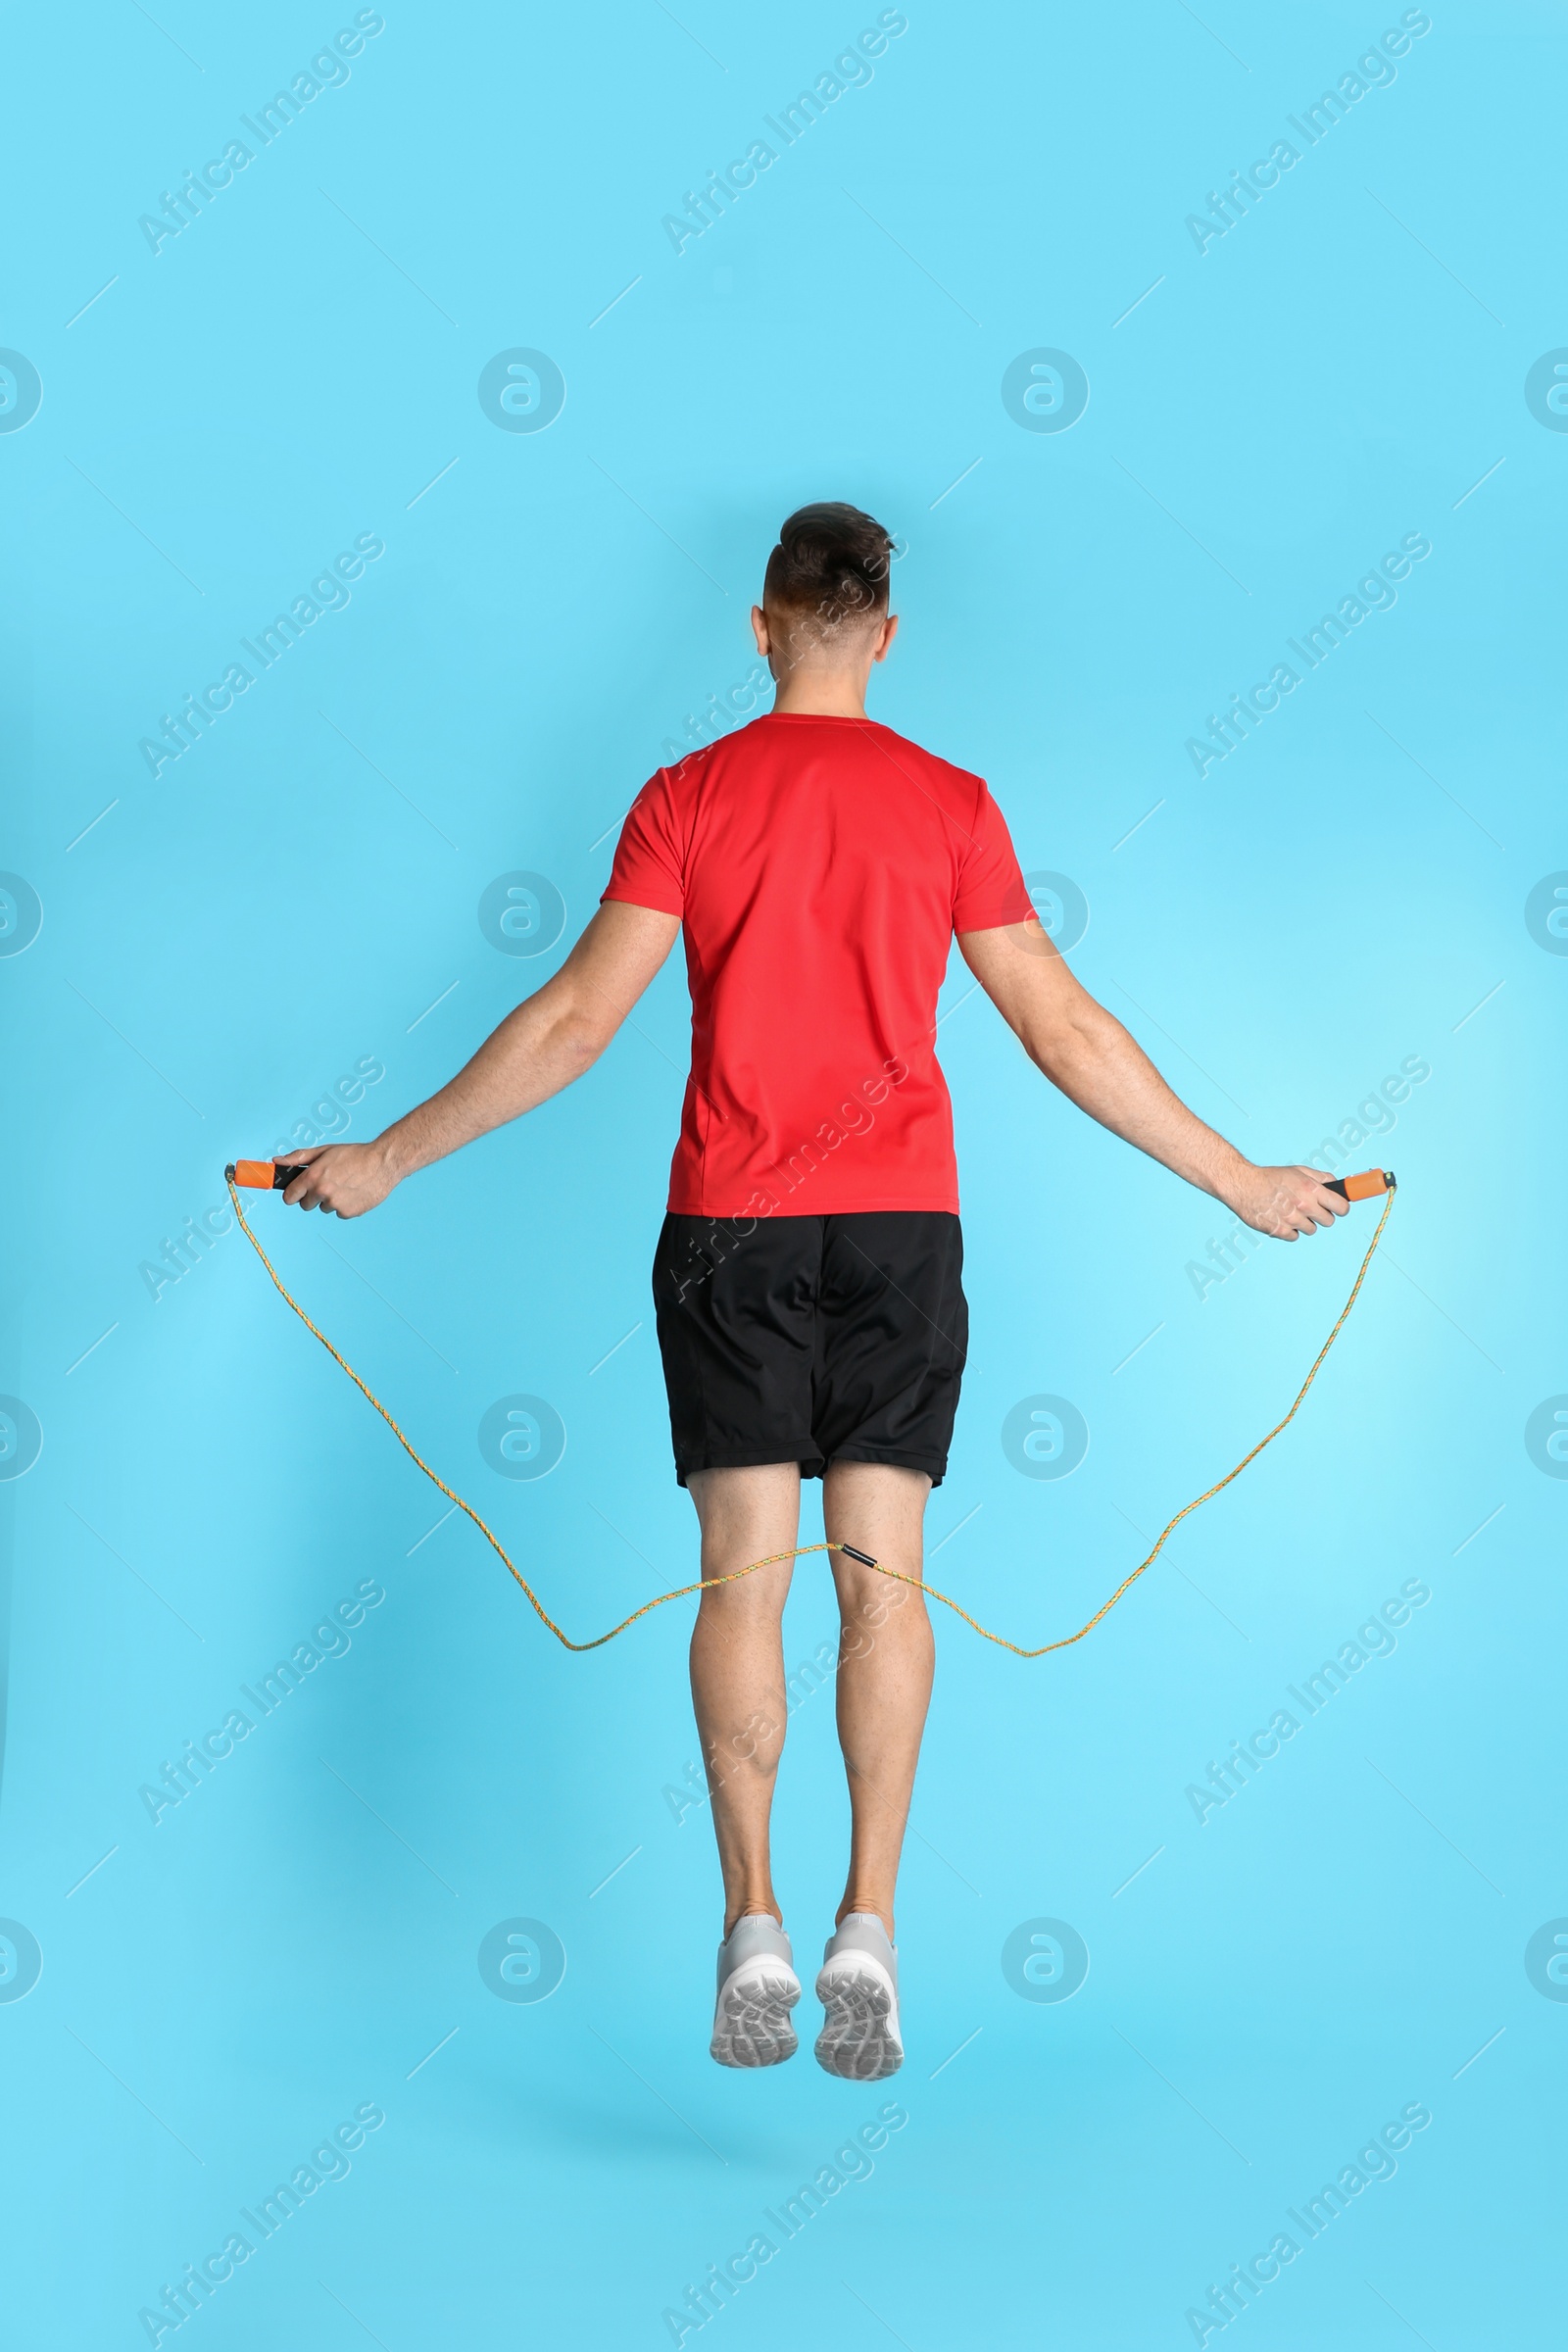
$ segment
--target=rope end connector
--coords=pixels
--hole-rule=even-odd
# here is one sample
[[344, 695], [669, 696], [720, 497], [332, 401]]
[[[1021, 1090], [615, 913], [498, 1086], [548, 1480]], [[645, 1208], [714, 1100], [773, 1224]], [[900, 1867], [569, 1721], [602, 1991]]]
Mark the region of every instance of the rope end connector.
[[849, 1557], [869, 1568], [876, 1569], [879, 1564], [873, 1557], [852, 1545], [840, 1543], [835, 1547]]

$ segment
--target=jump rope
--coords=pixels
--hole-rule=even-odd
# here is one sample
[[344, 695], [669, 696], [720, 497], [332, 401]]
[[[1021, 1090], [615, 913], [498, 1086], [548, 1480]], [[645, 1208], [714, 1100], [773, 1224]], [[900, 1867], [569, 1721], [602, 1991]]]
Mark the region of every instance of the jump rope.
[[574, 1642], [555, 1622], [493, 1531], [466, 1499], [447, 1485], [416, 1450], [388, 1410], [298, 1302], [281, 1280], [246, 1218], [235, 1188], [280, 1192], [307, 1169], [282, 1162], [238, 1160], [224, 1168], [225, 1180], [237, 1219], [277, 1292], [382, 1418], [419, 1470], [475, 1525], [515, 1581], [540, 1620], [567, 1650], [581, 1653], [602, 1647], [664, 1602], [735, 1582], [766, 1567], [817, 1552], [839, 1552], [867, 1568], [942, 1602], [982, 1638], [1023, 1659], [1035, 1659], [1078, 1642], [1094, 1630], [1153, 1562], [1180, 1522], [1227, 1488], [1292, 1422], [1356, 1302], [1393, 1207], [1396, 1182], [1392, 1171], [1373, 1170], [1324, 1183], [1349, 1203], [1387, 1194], [1379, 1221], [1345, 1304], [1285, 1416], [1223, 1477], [1176, 1513], [1162, 1530], [1152, 1548], [1081, 1629], [1032, 1649], [989, 1630], [951, 1596], [920, 1579], [888, 1567], [853, 1545], [832, 1541], [791, 1547], [718, 1577], [697, 1581], [655, 1597], [595, 1640]]

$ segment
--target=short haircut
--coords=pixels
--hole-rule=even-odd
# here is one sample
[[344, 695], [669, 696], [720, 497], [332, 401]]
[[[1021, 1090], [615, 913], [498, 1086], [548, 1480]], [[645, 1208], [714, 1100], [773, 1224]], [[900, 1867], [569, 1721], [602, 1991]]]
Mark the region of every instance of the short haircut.
[[769, 556], [764, 576], [763, 602], [815, 621], [821, 631], [881, 618], [888, 611], [890, 566], [894, 542], [884, 527], [866, 513], [841, 502], [817, 502], [794, 512], [781, 526], [779, 541]]

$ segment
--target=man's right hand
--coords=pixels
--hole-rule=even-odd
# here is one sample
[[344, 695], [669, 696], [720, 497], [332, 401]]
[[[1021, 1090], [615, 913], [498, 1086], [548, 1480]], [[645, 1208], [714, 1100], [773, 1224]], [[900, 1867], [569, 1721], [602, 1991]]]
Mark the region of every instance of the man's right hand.
[[1331, 1225], [1335, 1219], [1348, 1213], [1348, 1202], [1328, 1189], [1326, 1173], [1301, 1165], [1259, 1166], [1247, 1162], [1240, 1177], [1224, 1186], [1219, 1195], [1243, 1221], [1259, 1232], [1290, 1242]]
[[284, 1204], [325, 1210], [346, 1219], [357, 1217], [380, 1204], [397, 1183], [381, 1141], [366, 1143], [319, 1146], [283, 1153], [279, 1164], [299, 1167], [303, 1172], [290, 1183], [283, 1196]]

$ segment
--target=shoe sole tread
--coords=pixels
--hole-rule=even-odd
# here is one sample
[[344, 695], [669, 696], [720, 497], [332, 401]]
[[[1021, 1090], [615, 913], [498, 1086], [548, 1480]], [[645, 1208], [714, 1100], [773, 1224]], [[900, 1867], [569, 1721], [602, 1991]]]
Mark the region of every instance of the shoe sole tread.
[[802, 1995], [797, 1979], [779, 1967], [742, 1974], [728, 1981], [720, 1997], [710, 2052], [715, 2062], [738, 2069], [760, 2068], [781, 2063], [795, 2054], [799, 2042], [789, 2015]]
[[815, 1987], [827, 2014], [813, 2052], [824, 2070], [841, 2079], [862, 2082], [883, 2080], [900, 2070], [905, 2055], [893, 2022], [894, 1997], [880, 1971], [841, 1964], [821, 1971]]

